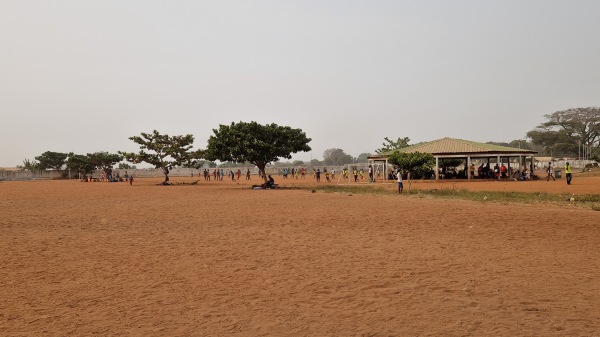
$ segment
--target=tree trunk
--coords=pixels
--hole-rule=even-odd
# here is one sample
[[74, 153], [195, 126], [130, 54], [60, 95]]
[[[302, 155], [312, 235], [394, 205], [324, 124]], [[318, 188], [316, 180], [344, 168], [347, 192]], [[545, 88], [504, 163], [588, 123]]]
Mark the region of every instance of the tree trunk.
[[164, 179], [163, 185], [168, 185], [169, 183], [169, 176], [168, 178], [169, 171], [168, 167], [163, 167], [163, 172], [165, 176], [165, 181]]
[[266, 172], [266, 163], [265, 163], [258, 162], [254, 163], [262, 173], [263, 178], [265, 185], [268, 181], [268, 179], [265, 170]]

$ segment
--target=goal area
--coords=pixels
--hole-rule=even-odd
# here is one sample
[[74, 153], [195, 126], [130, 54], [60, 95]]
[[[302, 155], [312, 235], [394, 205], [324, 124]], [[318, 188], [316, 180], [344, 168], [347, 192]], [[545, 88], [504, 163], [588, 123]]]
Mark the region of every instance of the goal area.
[[[336, 169], [335, 175], [335, 179], [338, 185], [343, 184], [372, 184], [376, 182], [384, 182], [389, 180], [386, 180], [385, 163], [355, 163], [353, 164], [347, 164]], [[372, 178], [369, 174], [369, 169], [372, 169]]]

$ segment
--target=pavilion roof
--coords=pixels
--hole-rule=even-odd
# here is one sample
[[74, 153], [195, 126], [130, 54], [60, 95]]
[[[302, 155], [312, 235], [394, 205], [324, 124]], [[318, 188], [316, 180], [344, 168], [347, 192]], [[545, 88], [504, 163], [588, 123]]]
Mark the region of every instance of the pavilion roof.
[[[525, 155], [538, 153], [535, 151], [484, 143], [446, 137], [444, 138], [414, 145], [399, 150], [400, 152], [409, 153], [419, 152], [422, 153], [430, 153], [434, 155], [472, 154], [501, 154], [505, 153], [516, 154], [521, 154]], [[378, 155], [374, 155], [373, 157], [388, 156], [394, 151], [390, 151]]]

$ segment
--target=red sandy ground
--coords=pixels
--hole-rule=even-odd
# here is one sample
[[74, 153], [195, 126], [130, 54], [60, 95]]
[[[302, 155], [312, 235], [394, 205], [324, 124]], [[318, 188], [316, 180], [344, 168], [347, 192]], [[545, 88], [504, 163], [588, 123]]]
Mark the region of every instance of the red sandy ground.
[[[556, 203], [512, 204], [436, 199], [394, 193], [395, 184], [386, 185], [384, 194], [309, 193], [315, 184], [311, 177], [304, 181], [278, 180], [281, 186], [306, 185], [303, 189], [251, 190], [248, 182], [206, 182], [201, 178], [198, 185], [156, 186], [157, 179], [136, 179], [133, 187], [126, 183], [84, 183], [69, 181], [0, 182], [0, 336], [454, 336], [600, 336], [600, 213], [589, 208]], [[575, 176], [573, 186], [566, 186], [564, 179], [554, 182], [475, 182], [413, 183], [413, 188], [455, 188], [479, 190], [509, 190], [583, 194], [600, 192], [600, 177]], [[172, 178], [176, 182], [191, 182], [189, 178]]]

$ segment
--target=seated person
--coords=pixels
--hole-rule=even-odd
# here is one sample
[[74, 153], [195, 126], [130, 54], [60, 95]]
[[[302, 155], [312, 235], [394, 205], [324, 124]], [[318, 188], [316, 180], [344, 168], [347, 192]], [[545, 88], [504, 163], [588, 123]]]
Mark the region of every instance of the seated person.
[[267, 187], [271, 188], [275, 188], [275, 183], [273, 177], [270, 175], [268, 175], [268, 178]]
[[529, 171], [526, 169], [525, 168], [522, 172], [522, 180], [529, 180], [530, 176]]

